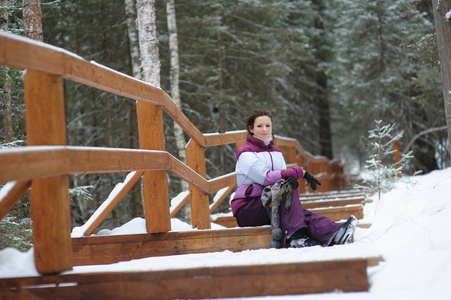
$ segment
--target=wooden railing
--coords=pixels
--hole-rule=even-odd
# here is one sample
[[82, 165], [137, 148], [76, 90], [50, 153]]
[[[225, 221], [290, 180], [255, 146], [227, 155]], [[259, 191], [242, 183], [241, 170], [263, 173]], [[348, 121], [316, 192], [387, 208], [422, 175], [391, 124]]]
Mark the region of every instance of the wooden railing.
[[[36, 268], [42, 274], [56, 273], [72, 269], [71, 252], [71, 222], [68, 189], [68, 175], [75, 174], [121, 172], [131, 172], [117, 192], [97, 210], [86, 225], [81, 235], [89, 236], [139, 178], [143, 177], [143, 204], [147, 233], [163, 233], [171, 230], [170, 219], [174, 212], [170, 212], [166, 171], [171, 172], [189, 183], [190, 192], [185, 201], [190, 198], [193, 228], [210, 229], [210, 214], [218, 205], [209, 206], [209, 194], [226, 189], [221, 198], [232, 191], [236, 184], [236, 177], [233, 172], [210, 180], [206, 180], [205, 148], [233, 143], [239, 146], [245, 141], [246, 131], [217, 134], [202, 134], [179, 109], [165, 92], [146, 83], [98, 64], [86, 61], [79, 57], [62, 49], [14, 35], [0, 33], [0, 64], [17, 68], [27, 69], [24, 81], [25, 114], [28, 146], [0, 151], [0, 184], [6, 184], [0, 193], [0, 220], [10, 211], [31, 185], [31, 210], [33, 221], [33, 235]], [[66, 146], [66, 123], [64, 116], [63, 78], [138, 101], [137, 106], [140, 149], [102, 148]], [[322, 192], [344, 187], [343, 166], [339, 161], [331, 161], [323, 157], [316, 157], [305, 151], [297, 141], [293, 139], [276, 136], [275, 142], [283, 150], [289, 166], [298, 165], [305, 167], [322, 182]], [[179, 125], [190, 138], [186, 148], [186, 165], [164, 150], [163, 110]], [[306, 186], [301, 184], [300, 192], [306, 192]]]

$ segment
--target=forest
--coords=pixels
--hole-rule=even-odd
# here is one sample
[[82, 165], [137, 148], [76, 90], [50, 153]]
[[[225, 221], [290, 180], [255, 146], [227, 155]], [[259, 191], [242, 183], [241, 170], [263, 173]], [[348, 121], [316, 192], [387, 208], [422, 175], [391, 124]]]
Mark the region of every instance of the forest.
[[[245, 117], [253, 108], [266, 108], [274, 114], [274, 134], [297, 139], [306, 150], [313, 154], [342, 159], [348, 173], [359, 173], [370, 155], [363, 142], [379, 120], [384, 124], [392, 124], [396, 134], [402, 134], [399, 144], [402, 154], [412, 151], [413, 159], [409, 160], [403, 172], [413, 174], [418, 171], [425, 173], [449, 166], [448, 140], [432, 7], [430, 0], [384, 0], [366, 1], [344, 0], [175, 0], [176, 31], [178, 37], [180, 108], [192, 123], [203, 133], [210, 133], [243, 130]], [[43, 41], [131, 76], [139, 76], [133, 68], [134, 58], [130, 27], [137, 33], [135, 0], [41, 0]], [[139, 148], [136, 107], [133, 101], [69, 81], [64, 81], [68, 145], [82, 146]], [[11, 110], [2, 102], [0, 110], [0, 148], [8, 148], [26, 145], [22, 78], [24, 71], [0, 66], [0, 93], [4, 99], [6, 85], [10, 86]], [[124, 180], [125, 174], [78, 175], [70, 177], [72, 220], [73, 226], [81, 226], [106, 198], [115, 185]], [[155, 4], [157, 37], [160, 63], [160, 85], [171, 97], [171, 53], [167, 1], [157, 0]], [[105, 229], [120, 226], [132, 218], [143, 216], [138, 184], [102, 224]], [[226, 147], [213, 147], [206, 151], [208, 176], [214, 177], [235, 170], [235, 147], [230, 145]], [[2, 31], [24, 35], [24, 26], [22, 0], [1, 0]], [[5, 220], [0, 223], [0, 232], [11, 231], [11, 226], [29, 226], [29, 199], [25, 196]], [[166, 151], [178, 156], [172, 120], [164, 114]], [[168, 173], [170, 197], [175, 197], [181, 190], [181, 183], [177, 177]], [[1, 239], [0, 248], [11, 242]]]

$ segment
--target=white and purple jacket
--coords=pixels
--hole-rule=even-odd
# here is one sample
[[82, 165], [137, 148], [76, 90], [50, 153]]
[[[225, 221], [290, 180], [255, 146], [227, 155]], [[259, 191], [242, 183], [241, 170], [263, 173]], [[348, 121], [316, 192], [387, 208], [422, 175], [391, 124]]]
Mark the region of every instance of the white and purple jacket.
[[273, 184], [278, 180], [282, 178], [281, 170], [286, 169], [286, 164], [281, 150], [275, 146], [273, 141], [267, 146], [260, 140], [248, 134], [247, 140], [238, 150], [236, 154], [237, 162], [236, 166], [237, 186], [234, 196], [231, 202], [232, 211], [234, 215], [240, 208], [246, 204], [249, 198], [260, 197], [264, 187]]

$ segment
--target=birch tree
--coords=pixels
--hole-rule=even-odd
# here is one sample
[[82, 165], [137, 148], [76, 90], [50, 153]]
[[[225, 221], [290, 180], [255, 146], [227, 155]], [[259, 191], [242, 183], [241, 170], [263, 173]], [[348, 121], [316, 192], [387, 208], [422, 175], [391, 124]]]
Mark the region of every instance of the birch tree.
[[142, 79], [140, 61], [139, 45], [138, 34], [136, 27], [137, 12], [136, 11], [135, 0], [124, 0], [125, 6], [125, 10], [127, 22], [127, 27], [129, 40], [129, 44], [131, 60], [133, 74], [134, 78]]
[[160, 65], [158, 44], [156, 32], [156, 21], [155, 0], [137, 0], [137, 8], [139, 41], [141, 56], [141, 64], [143, 75], [143, 80], [155, 87], [160, 88]]
[[[166, 8], [167, 8], [167, 18], [169, 37], [170, 65], [171, 65], [170, 72], [170, 77], [171, 97], [174, 102], [181, 111], [182, 108], [181, 103], [181, 99], [179, 89], [179, 77], [180, 71], [178, 47], [178, 42], [176, 20], [175, 4], [175, 0], [168, 0]], [[184, 137], [184, 133], [181, 127], [174, 121], [174, 134], [176, 142], [179, 158], [182, 162], [186, 162], [186, 154], [185, 150], [186, 142]], [[182, 180], [181, 183], [182, 190], [187, 190], [188, 186], [187, 182]]]

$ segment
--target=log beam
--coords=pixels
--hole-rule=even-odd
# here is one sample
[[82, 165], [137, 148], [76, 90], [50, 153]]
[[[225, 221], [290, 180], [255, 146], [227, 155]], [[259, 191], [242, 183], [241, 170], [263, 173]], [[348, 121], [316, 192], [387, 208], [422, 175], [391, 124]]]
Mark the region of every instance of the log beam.
[[304, 294], [331, 292], [338, 290], [345, 292], [368, 291], [368, 284], [367, 271], [368, 261], [364, 258], [348, 259], [309, 262], [277, 263], [258, 265], [250, 265], [205, 267], [171, 270], [118, 272], [74, 274], [55, 276], [19, 278], [11, 279], [0, 279], [0, 296], [18, 299], [43, 298], [51, 297], [57, 299], [107, 298], [116, 299], [200, 299]]
[[[71, 230], [70, 202], [68, 193], [69, 183], [67, 174], [66, 175], [37, 179], [32, 180], [30, 195], [31, 201], [31, 213], [33, 220], [33, 237], [35, 262], [38, 272], [42, 274], [52, 274], [72, 269], [71, 242], [70, 234]], [[66, 130], [63, 86], [62, 77], [28, 70], [24, 79], [24, 86], [26, 125], [28, 145], [66, 145]]]

